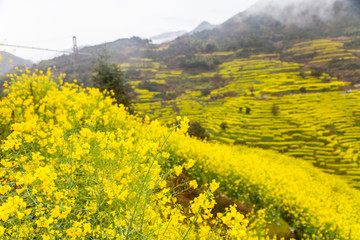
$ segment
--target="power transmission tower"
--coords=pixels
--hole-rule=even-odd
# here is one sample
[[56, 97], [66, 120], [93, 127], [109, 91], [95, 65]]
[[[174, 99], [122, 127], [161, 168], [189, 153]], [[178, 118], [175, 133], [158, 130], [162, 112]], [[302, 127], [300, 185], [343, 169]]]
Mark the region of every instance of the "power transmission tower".
[[78, 59], [79, 53], [77, 45], [77, 41], [76, 36], [73, 36], [73, 50], [74, 54], [75, 64], [78, 64]]

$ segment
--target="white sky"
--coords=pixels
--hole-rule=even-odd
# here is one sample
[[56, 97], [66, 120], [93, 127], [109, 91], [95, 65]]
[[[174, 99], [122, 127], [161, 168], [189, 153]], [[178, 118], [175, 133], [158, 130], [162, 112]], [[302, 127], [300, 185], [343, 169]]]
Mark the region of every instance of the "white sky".
[[[29, 46], [61, 50], [72, 48], [72, 36], [77, 36], [78, 46], [93, 45], [113, 41], [117, 39], [135, 36], [146, 38], [166, 32], [183, 30], [188, 31], [193, 29], [204, 20], [214, 24], [220, 24], [239, 12], [243, 11], [258, 0], [0, 0], [0, 43]], [[35, 61], [53, 57], [55, 53], [0, 46], [0, 49], [21, 57]]]

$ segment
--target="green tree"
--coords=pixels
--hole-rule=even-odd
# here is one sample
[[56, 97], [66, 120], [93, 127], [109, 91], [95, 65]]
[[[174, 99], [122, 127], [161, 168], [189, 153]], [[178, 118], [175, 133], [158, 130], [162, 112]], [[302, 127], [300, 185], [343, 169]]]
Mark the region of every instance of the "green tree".
[[228, 126], [226, 122], [222, 122], [220, 125], [220, 126], [223, 131], [227, 131], [225, 130], [229, 127]]
[[98, 55], [97, 63], [93, 68], [93, 72], [92, 81], [95, 87], [99, 88], [101, 92], [105, 91], [105, 90], [114, 92], [114, 97], [118, 104], [122, 104], [129, 109], [131, 104], [131, 94], [134, 92], [130, 85], [126, 83], [124, 75], [119, 66], [115, 64], [109, 63], [110, 56], [106, 48]]
[[279, 113], [279, 106], [277, 104], [273, 104], [272, 108], [271, 109], [274, 116], [277, 116]]
[[188, 134], [193, 137], [196, 137], [203, 140], [206, 139], [210, 139], [210, 137], [208, 133], [207, 133], [205, 128], [201, 126], [201, 124], [199, 122], [195, 121], [191, 121], [189, 124]]

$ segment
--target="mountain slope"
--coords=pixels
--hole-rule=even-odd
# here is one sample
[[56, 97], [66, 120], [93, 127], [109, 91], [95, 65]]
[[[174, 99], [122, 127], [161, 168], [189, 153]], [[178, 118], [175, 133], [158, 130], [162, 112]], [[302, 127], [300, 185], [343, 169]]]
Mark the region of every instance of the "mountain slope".
[[169, 42], [184, 34], [186, 34], [186, 31], [177, 31], [175, 32], [169, 32], [163, 33], [149, 38], [151, 39], [154, 44], [159, 44]]
[[110, 54], [110, 62], [115, 63], [122, 63], [134, 57], [144, 57], [143, 49], [148, 49], [151, 44], [150, 44], [148, 40], [141, 39], [137, 37], [133, 37], [129, 39], [119, 39], [115, 41], [108, 43], [101, 44], [93, 46], [82, 47], [79, 51], [79, 55], [77, 63], [73, 55], [63, 55], [50, 60], [42, 61], [34, 67], [39, 68], [37, 69], [45, 70], [50, 67], [56, 66], [55, 73], [66, 73], [66, 80], [70, 80], [75, 79], [82, 83], [86, 86], [93, 86], [90, 80], [91, 76], [92, 66], [96, 63], [98, 54], [102, 52], [105, 47]]
[[195, 29], [190, 32], [190, 34], [192, 34], [200, 32], [207, 30], [210, 30], [216, 27], [217, 26], [206, 21], [204, 21], [200, 23]]
[[[354, 0], [323, 0], [319, 3], [311, 4], [310, 0], [302, 1], [286, 1], [286, 4], [279, 0], [264, 0], [245, 11], [237, 14], [222, 24], [216, 27], [206, 22], [202, 23], [194, 29], [192, 34], [184, 34], [169, 43], [169, 47], [157, 52], [151, 51], [158, 47], [138, 38], [122, 39], [106, 44], [108, 49], [112, 54], [112, 62], [120, 64], [129, 61], [132, 57], [143, 58], [150, 58], [175, 68], [179, 67], [177, 56], [211, 52], [216, 51], [233, 51], [239, 49], [243, 49], [241, 56], [249, 56], [249, 54], [268, 53], [281, 53], [295, 43], [302, 41], [324, 38], [344, 36], [353, 38], [360, 35], [360, 4]], [[81, 49], [79, 53], [88, 54], [80, 56], [78, 65], [74, 65], [73, 56], [62, 56], [49, 61], [43, 61], [36, 67], [43, 69], [56, 65], [59, 71], [66, 72], [69, 78], [77, 78], [87, 85], [92, 85], [86, 80], [90, 77], [91, 66], [96, 60], [96, 55], [105, 45], [100, 45]], [[288, 61], [298, 61], [291, 56], [286, 55]], [[320, 9], [323, 5], [325, 10]]]
[[[288, 0], [290, 1], [270, 0], [263, 0], [254, 5], [247, 10], [239, 13], [232, 17], [216, 28], [212, 30], [199, 33], [193, 35], [193, 39], [198, 39], [203, 41], [216, 40], [221, 50], [229, 50], [233, 48], [243, 48], [255, 40], [255, 42], [263, 41], [272, 44], [278, 42], [280, 49], [289, 42], [327, 37], [348, 36], [354, 36], [359, 35], [360, 19], [359, 2], [352, 0], [323, 0], [314, 2], [309, 0], [304, 1]], [[190, 40], [181, 38], [176, 41], [183, 45], [182, 41], [188, 41]], [[174, 44], [177, 44], [175, 40]]]
[[184, 31], [168, 32], [157, 35], [150, 38], [151, 41], [152, 39], [152, 43], [157, 44], [166, 43], [171, 41], [183, 35], [187, 34], [191, 35], [195, 33], [201, 32], [206, 30], [210, 30], [216, 27], [216, 25], [214, 25], [206, 21], [203, 21], [191, 31], [189, 32]]
[[1, 51], [0, 54], [1, 58], [0, 63], [0, 74], [4, 74], [12, 70], [14, 67], [19, 66], [23, 66], [25, 67], [30, 66], [34, 63], [32, 61], [21, 58], [7, 52]]
[[[337, 177], [327, 175], [314, 168], [308, 163], [273, 152], [254, 148], [231, 146], [205, 142], [184, 135], [188, 122], [186, 118], [178, 119], [179, 125], [171, 130], [158, 122], [128, 114], [123, 107], [112, 104], [112, 99], [103, 95], [96, 89], [83, 89], [70, 84], [56, 84], [62, 80], [54, 76], [34, 73], [30, 75], [15, 76], [7, 87], [8, 95], [0, 100], [0, 131], [2, 162], [2, 184], [1, 212], [2, 228], [0, 234], [1, 239], [28, 238], [35, 239], [47, 237], [66, 238], [84, 237], [89, 239], [110, 234], [118, 239], [124, 238], [124, 231], [128, 229], [128, 239], [200, 239], [219, 238], [257, 240], [269, 239], [263, 225], [271, 220], [275, 225], [281, 216], [287, 220], [297, 239], [323, 239], [360, 240], [359, 192], [349, 187]], [[252, 210], [246, 219], [238, 213], [244, 203], [252, 203]], [[228, 199], [224, 206], [218, 206], [218, 214], [211, 210], [220, 197]], [[190, 193], [188, 199], [184, 199], [184, 193]], [[230, 196], [237, 204], [231, 204]], [[49, 237], [48, 229], [53, 232]]]

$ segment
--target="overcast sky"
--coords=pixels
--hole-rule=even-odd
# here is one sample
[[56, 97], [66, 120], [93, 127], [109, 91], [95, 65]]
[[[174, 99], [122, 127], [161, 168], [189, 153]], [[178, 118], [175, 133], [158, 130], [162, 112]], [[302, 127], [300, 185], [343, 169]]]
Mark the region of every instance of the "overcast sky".
[[[0, 0], [0, 43], [64, 50], [72, 48], [72, 36], [77, 36], [78, 46], [93, 45], [113, 41], [120, 38], [127, 38], [133, 36], [139, 36], [143, 38], [148, 38], [165, 32], [182, 30], [189, 31], [193, 29], [201, 22], [205, 20], [215, 24], [220, 24], [239, 12], [243, 11], [258, 0], [100, 0]], [[26, 50], [18, 48], [0, 46], [0, 50], [5, 50], [18, 56], [36, 61], [54, 56], [54, 53], [32, 50]]]

